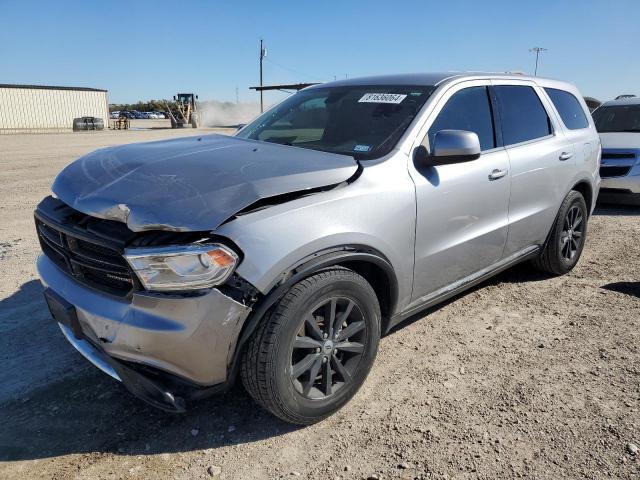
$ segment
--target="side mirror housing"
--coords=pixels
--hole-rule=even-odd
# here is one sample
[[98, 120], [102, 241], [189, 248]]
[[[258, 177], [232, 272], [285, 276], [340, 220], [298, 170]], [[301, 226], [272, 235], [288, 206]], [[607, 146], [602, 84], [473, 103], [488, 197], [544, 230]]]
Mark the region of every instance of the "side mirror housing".
[[441, 130], [435, 134], [432, 147], [432, 151], [430, 155], [425, 146], [421, 145], [414, 150], [414, 162], [420, 166], [431, 166], [453, 164], [476, 160], [481, 156], [481, 149], [479, 139], [475, 132], [459, 130]]

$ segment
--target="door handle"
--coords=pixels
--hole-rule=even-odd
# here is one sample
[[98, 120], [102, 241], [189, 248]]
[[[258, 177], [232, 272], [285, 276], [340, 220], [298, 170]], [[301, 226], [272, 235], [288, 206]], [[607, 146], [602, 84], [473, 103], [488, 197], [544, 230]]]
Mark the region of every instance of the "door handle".
[[494, 169], [488, 176], [489, 180], [496, 180], [501, 178], [507, 175], [508, 171], [508, 169], [501, 170], [499, 169]]
[[569, 152], [562, 152], [559, 157], [560, 162], [561, 161], [565, 161], [569, 159], [573, 156], [573, 153]]

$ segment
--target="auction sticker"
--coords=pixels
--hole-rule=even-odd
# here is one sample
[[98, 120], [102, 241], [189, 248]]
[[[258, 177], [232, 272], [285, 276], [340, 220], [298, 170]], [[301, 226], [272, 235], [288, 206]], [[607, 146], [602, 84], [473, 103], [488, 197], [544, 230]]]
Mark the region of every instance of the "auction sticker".
[[378, 93], [365, 93], [360, 99], [357, 103], [377, 103], [398, 104], [402, 102], [407, 96], [406, 94]]

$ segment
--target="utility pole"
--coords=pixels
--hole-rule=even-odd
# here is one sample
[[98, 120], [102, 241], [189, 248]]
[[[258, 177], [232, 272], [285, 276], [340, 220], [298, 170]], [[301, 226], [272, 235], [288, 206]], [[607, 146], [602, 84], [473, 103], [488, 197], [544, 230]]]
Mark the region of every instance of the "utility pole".
[[540, 53], [548, 50], [547, 48], [539, 47], [535, 47], [533, 48], [528, 51], [533, 52], [536, 54], [535, 68], [534, 72], [534, 76], [537, 76], [538, 62]]
[[236, 96], [236, 104], [240, 103], [239, 102], [239, 90], [237, 85], [235, 90]]
[[[260, 73], [260, 87], [264, 86], [263, 85], [263, 60], [265, 56], [266, 58], [266, 50], [263, 46], [263, 39], [261, 39], [260, 42], [260, 69], [259, 67]], [[260, 106], [261, 112], [262, 114], [264, 110], [263, 97], [263, 92], [264, 91], [260, 90]]]

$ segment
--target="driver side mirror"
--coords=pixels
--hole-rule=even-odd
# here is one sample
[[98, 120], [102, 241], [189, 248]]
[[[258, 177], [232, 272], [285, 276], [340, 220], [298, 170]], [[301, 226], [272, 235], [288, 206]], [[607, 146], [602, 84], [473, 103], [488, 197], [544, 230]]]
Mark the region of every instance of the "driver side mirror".
[[481, 149], [478, 135], [474, 132], [459, 130], [441, 130], [435, 133], [431, 155], [423, 144], [419, 146], [414, 150], [414, 163], [418, 166], [429, 167], [439, 165], [445, 165], [466, 162], [475, 160], [479, 158], [481, 154]]

